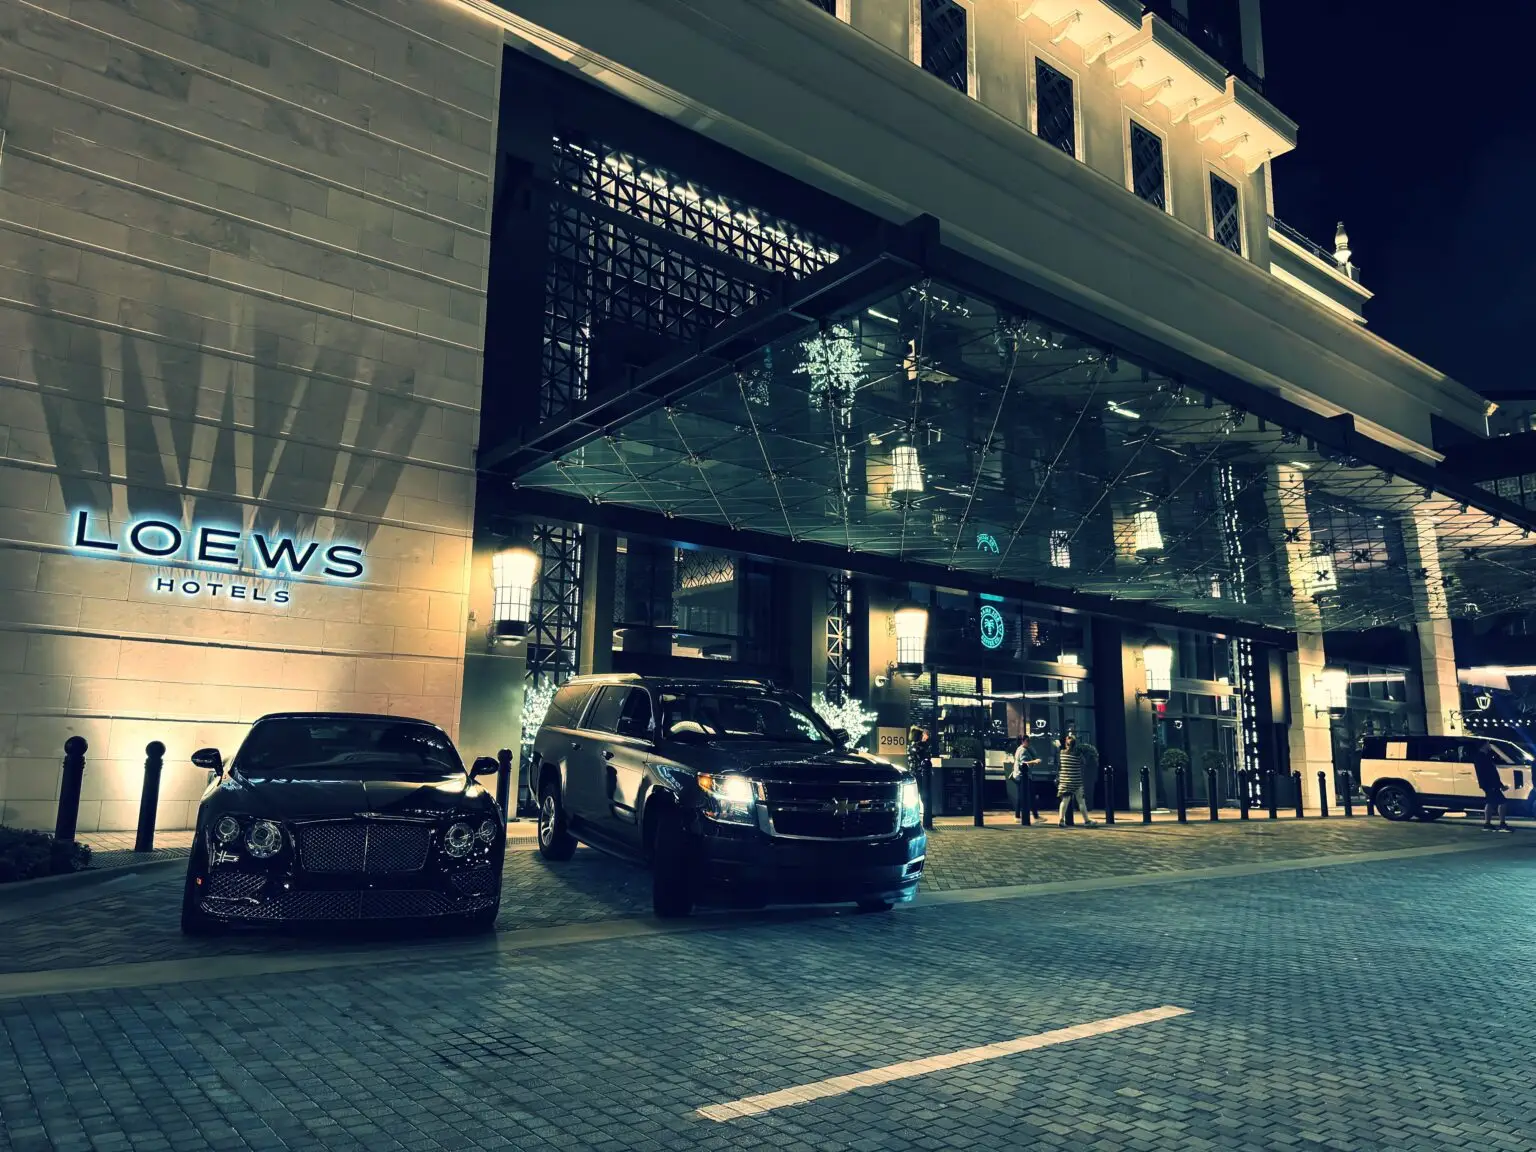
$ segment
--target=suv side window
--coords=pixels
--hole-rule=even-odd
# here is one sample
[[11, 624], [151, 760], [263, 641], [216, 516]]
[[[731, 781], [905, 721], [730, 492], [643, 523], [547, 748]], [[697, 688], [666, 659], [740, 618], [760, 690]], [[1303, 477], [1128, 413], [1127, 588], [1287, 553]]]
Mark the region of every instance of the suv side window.
[[1428, 738], [1429, 747], [1428, 754], [1421, 758], [1433, 761], [1449, 763], [1470, 763], [1473, 758], [1474, 746], [1455, 739]]
[[579, 724], [581, 715], [592, 692], [592, 685], [586, 683], [576, 684], [568, 683], [559, 688], [552, 699], [542, 724], [546, 727], [573, 727]]
[[617, 735], [639, 739], [647, 739], [653, 734], [654, 722], [650, 694], [643, 688], [632, 688], [626, 698], [618, 720]]
[[625, 702], [631, 690], [626, 686], [607, 686], [602, 688], [591, 710], [584, 727], [590, 730], [606, 732], [616, 732]]

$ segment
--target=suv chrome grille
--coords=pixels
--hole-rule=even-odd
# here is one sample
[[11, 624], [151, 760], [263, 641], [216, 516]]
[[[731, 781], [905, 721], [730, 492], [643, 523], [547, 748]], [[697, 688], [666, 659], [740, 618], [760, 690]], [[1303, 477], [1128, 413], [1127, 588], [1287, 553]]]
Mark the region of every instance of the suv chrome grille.
[[898, 785], [832, 781], [811, 783], [763, 781], [768, 832], [775, 837], [826, 840], [867, 840], [888, 838], [898, 833], [901, 816]]
[[425, 866], [432, 828], [424, 823], [384, 821], [335, 821], [301, 825], [298, 829], [299, 861], [308, 872], [327, 873], [397, 874], [418, 871]]

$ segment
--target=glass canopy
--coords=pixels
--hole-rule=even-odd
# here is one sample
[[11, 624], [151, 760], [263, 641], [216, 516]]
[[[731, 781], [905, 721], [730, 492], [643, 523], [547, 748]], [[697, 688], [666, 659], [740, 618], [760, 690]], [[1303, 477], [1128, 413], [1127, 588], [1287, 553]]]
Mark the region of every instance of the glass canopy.
[[1536, 571], [1536, 546], [1521, 529], [1361, 462], [1320, 451], [1302, 436], [1226, 404], [1159, 371], [1033, 318], [1013, 315], [951, 287], [925, 280], [857, 312], [774, 343], [665, 408], [656, 408], [520, 478], [523, 486], [970, 573], [1108, 596], [1291, 630], [1339, 630], [1403, 625], [1431, 616], [1492, 614], [1528, 605]]

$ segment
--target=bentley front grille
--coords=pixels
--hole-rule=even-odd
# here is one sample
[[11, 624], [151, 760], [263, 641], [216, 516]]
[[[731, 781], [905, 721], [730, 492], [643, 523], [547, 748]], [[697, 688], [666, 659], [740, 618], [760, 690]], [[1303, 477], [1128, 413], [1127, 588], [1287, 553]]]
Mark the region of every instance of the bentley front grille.
[[495, 894], [457, 900], [433, 890], [364, 891], [297, 891], [285, 893], [256, 905], [219, 910], [243, 918], [268, 921], [318, 921], [372, 919], [399, 919], [442, 916], [478, 911], [493, 905]]
[[299, 860], [305, 870], [317, 873], [397, 874], [418, 871], [425, 866], [430, 845], [431, 825], [400, 821], [329, 821], [302, 825], [298, 829]]

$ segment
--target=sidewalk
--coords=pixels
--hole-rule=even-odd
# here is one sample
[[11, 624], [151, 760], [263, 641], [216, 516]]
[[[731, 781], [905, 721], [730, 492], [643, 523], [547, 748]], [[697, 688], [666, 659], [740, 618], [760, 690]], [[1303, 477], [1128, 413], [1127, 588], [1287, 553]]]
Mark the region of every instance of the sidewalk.
[[[984, 816], [986, 827], [1019, 826], [1019, 821], [1011, 810], [989, 809]], [[974, 816], [967, 814], [959, 816], [938, 816], [933, 819], [934, 828], [974, 827]], [[1116, 809], [1114, 826], [1142, 824], [1141, 810]], [[1187, 823], [1211, 823], [1209, 806], [1187, 807]], [[1178, 823], [1177, 813], [1170, 809], [1153, 809], [1152, 820], [1153, 824]], [[1222, 806], [1218, 810], [1219, 823], [1243, 822], [1239, 808]], [[1058, 822], [1056, 809], [1042, 809], [1042, 816], [1037, 820], [1031, 816], [1031, 825], [1056, 826]], [[1267, 808], [1250, 808], [1248, 822], [1269, 822]], [[1294, 806], [1278, 808], [1277, 821], [1295, 821], [1297, 817]], [[1330, 804], [1327, 820], [1348, 820], [1342, 808]], [[1352, 820], [1366, 819], [1366, 807], [1362, 803], [1354, 806]], [[1307, 808], [1303, 819], [1314, 820], [1323, 818], [1318, 808]], [[1094, 809], [1089, 816], [1095, 824], [1104, 823], [1104, 811]], [[1448, 814], [1443, 819], [1456, 819], [1455, 814]], [[1380, 821], [1381, 817], [1372, 815], [1370, 819]]]

